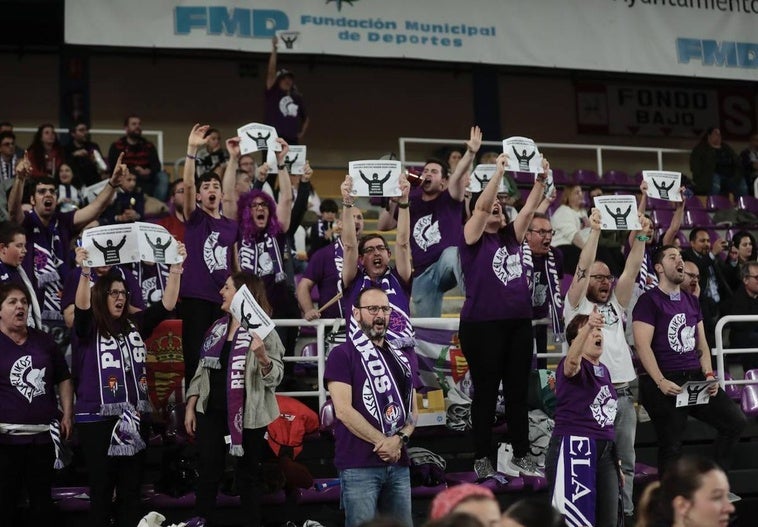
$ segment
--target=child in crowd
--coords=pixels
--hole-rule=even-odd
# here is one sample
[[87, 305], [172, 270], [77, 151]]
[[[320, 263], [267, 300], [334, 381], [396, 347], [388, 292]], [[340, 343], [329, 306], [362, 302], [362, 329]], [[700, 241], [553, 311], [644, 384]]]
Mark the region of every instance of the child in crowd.
[[57, 175], [58, 183], [58, 206], [61, 212], [66, 212], [77, 209], [81, 206], [82, 200], [81, 187], [70, 165], [64, 163], [60, 165]]

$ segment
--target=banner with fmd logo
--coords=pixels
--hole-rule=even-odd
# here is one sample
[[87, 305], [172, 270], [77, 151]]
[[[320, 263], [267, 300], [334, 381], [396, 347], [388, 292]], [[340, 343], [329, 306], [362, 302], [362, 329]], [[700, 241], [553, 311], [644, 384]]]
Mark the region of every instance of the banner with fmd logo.
[[71, 44], [169, 48], [198, 48], [269, 52], [274, 35], [280, 37], [280, 51], [365, 57], [390, 57], [558, 68], [758, 80], [758, 0], [720, 0], [652, 2], [648, 0], [551, 0], [508, 2], [501, 0], [410, 2], [403, 0], [134, 0], [67, 0], [65, 4], [65, 42]]

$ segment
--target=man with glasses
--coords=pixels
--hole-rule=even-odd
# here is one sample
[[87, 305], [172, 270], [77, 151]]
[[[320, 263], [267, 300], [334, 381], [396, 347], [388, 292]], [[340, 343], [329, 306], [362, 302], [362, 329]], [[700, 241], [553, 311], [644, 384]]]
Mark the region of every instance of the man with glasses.
[[[758, 315], [758, 261], [745, 262], [741, 269], [742, 286], [738, 288], [732, 298], [728, 315]], [[730, 324], [730, 348], [758, 348], [758, 323], [754, 322], [747, 323], [736, 323]], [[746, 371], [750, 369], [758, 368], [758, 354], [741, 354], [743, 367]]]
[[636, 432], [636, 414], [630, 385], [637, 377], [632, 361], [632, 352], [626, 340], [624, 329], [625, 312], [632, 297], [644, 255], [647, 236], [643, 234], [650, 229], [650, 221], [639, 213], [642, 230], [634, 232], [634, 241], [621, 275], [617, 282], [606, 263], [595, 260], [601, 229], [600, 212], [593, 208], [590, 218], [591, 231], [580, 255], [573, 281], [567, 293], [564, 309], [564, 316], [567, 326], [577, 314], [590, 315], [596, 308], [604, 318], [603, 332], [603, 351], [600, 360], [608, 369], [617, 394], [617, 414], [614, 422], [616, 447], [625, 479], [623, 491], [623, 507], [626, 518], [633, 515], [633, 487], [635, 460], [634, 444]]
[[107, 173], [107, 169], [99, 146], [90, 140], [89, 133], [89, 128], [86, 122], [78, 119], [70, 130], [70, 141], [64, 148], [64, 153], [66, 158], [66, 162], [70, 165], [75, 175], [79, 178], [83, 185], [88, 186], [93, 185], [102, 180]]
[[[110, 202], [128, 171], [119, 157], [109, 181], [94, 201], [85, 207], [69, 212], [59, 212], [57, 208], [57, 184], [51, 177], [44, 177], [31, 180], [29, 198], [32, 210], [25, 214], [22, 208], [22, 200], [25, 182], [31, 171], [31, 164], [25, 158], [18, 166], [16, 179], [9, 195], [9, 212], [12, 219], [23, 226], [26, 231], [27, 251], [23, 265], [35, 288], [41, 308], [43, 325], [60, 329], [64, 326], [61, 305], [61, 296], [65, 282], [73, 266], [71, 242], [80, 230], [100, 216]], [[59, 344], [65, 343], [64, 332], [58, 329], [50, 331]]]
[[[332, 350], [327, 360], [324, 375], [338, 421], [335, 427], [335, 453], [334, 462], [339, 472], [341, 488], [341, 505], [345, 512], [345, 527], [354, 527], [372, 519], [380, 514], [407, 526], [412, 525], [409, 462], [406, 446], [415, 428], [417, 409], [413, 380], [417, 374], [414, 366], [387, 336], [394, 310], [386, 293], [379, 287], [369, 286], [356, 296], [351, 309], [347, 341]], [[377, 247], [371, 240], [371, 247]]]
[[699, 281], [700, 279], [699, 270], [693, 262], [685, 261], [684, 264], [684, 268], [685, 280], [683, 284], [683, 289], [691, 293], [696, 297], [700, 297]]
[[185, 187], [182, 179], [177, 179], [172, 182], [169, 187], [169, 215], [166, 216], [156, 221], [157, 224], [162, 226], [168, 230], [170, 234], [180, 242], [184, 243], [185, 227]]

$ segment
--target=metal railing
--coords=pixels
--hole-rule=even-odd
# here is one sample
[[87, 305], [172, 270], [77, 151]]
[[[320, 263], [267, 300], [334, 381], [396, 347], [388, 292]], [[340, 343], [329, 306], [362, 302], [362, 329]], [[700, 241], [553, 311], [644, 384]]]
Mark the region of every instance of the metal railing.
[[[164, 134], [162, 130], [143, 130], [141, 134], [149, 136], [156, 136], [155, 144], [159, 159], [160, 159], [162, 164], [164, 160], [163, 152], [164, 146]], [[94, 128], [89, 130], [90, 135], [94, 134], [105, 135], [113, 135], [117, 138], [123, 136], [125, 133], [124, 129], [104, 129]], [[37, 133], [37, 127], [20, 127], [16, 126], [14, 129], [14, 133]], [[67, 128], [55, 128], [56, 133], [68, 133], [71, 131]], [[106, 151], [101, 152], [105, 158], [108, 153], [106, 148]]]
[[715, 347], [711, 351], [712, 355], [716, 356], [717, 370], [719, 373], [719, 383], [724, 390], [727, 385], [741, 385], [756, 384], [755, 380], [726, 380], [724, 375], [725, 369], [725, 355], [750, 354], [758, 353], [758, 348], [724, 348], [723, 330], [726, 325], [730, 323], [749, 322], [758, 323], [758, 315], [729, 315], [720, 318], [716, 325], [715, 332]]
[[[541, 149], [575, 150], [595, 152], [597, 174], [602, 176], [604, 169], [603, 154], [609, 152], [655, 153], [657, 158], [658, 170], [664, 170], [663, 159], [663, 154], [688, 154], [691, 150], [681, 149], [606, 145], [592, 144], [550, 143], [538, 143], [537, 146]], [[399, 137], [399, 158], [404, 165], [423, 165], [425, 160], [406, 160], [408, 143], [421, 144], [427, 144], [440, 146], [461, 144], [461, 139], [440, 139], [409, 137]], [[502, 141], [482, 141], [482, 145], [495, 146], [502, 149]]]

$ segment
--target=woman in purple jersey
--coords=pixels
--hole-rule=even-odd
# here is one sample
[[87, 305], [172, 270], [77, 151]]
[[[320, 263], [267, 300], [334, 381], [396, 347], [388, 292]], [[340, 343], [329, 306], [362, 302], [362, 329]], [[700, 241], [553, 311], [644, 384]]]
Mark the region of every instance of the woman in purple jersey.
[[514, 454], [508, 471], [513, 475], [543, 476], [529, 456], [527, 386], [533, 351], [531, 293], [534, 264], [530, 248], [523, 241], [532, 217], [544, 193], [548, 162], [543, 159], [543, 173], [536, 175], [532, 191], [513, 223], [509, 225], [496, 195], [507, 163], [507, 154], [501, 154], [497, 160], [497, 168], [478, 200], [471, 217], [464, 226], [464, 236], [459, 245], [466, 295], [460, 318], [460, 342], [469, 366], [474, 387], [474, 394], [471, 411], [475, 449], [474, 469], [480, 479], [495, 475], [490, 459], [492, 451], [492, 429], [499, 386], [502, 381], [506, 403], [506, 418]]
[[[559, 363], [556, 372], [556, 398], [555, 425], [546, 460], [547, 477], [552, 489], [553, 505], [566, 516], [568, 525], [595, 525], [599, 527], [612, 527], [620, 524], [619, 503], [620, 471], [614, 441], [614, 422], [617, 404], [617, 397], [607, 367], [600, 362], [603, 346], [602, 328], [604, 324], [602, 315], [596, 309], [589, 315], [576, 315], [566, 329], [566, 338], [570, 346], [567, 355]], [[580, 485], [584, 492], [574, 492]]]
[[[82, 268], [75, 298], [74, 328], [72, 339], [72, 367], [76, 381], [76, 416], [78, 436], [87, 465], [90, 489], [90, 525], [97, 526], [109, 525], [115, 488], [116, 494], [116, 526], [131, 527], [137, 524], [142, 516], [140, 502], [141, 469], [145, 446], [141, 427], [141, 414], [150, 412], [147, 388], [146, 358], [147, 352], [144, 341], [158, 324], [168, 317], [177, 301], [183, 268], [182, 263], [172, 265], [162, 301], [134, 315], [128, 314], [129, 295], [123, 278], [116, 274], [108, 274], [98, 279], [94, 286], [90, 285], [91, 270], [83, 265], [88, 257], [87, 251], [80, 246], [76, 250], [76, 262]], [[184, 244], [179, 244], [178, 254], [186, 259]]]

